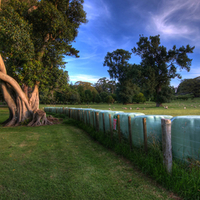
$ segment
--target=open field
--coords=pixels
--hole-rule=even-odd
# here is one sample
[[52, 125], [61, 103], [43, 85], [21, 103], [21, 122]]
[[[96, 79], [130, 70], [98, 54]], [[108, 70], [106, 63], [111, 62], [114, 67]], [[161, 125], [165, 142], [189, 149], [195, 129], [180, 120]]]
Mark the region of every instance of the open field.
[[[109, 108], [114, 111], [134, 112], [140, 112], [149, 115], [153, 114], [154, 115], [170, 115], [174, 116], [189, 115], [200, 115], [200, 98], [196, 98], [192, 100], [190, 100], [174, 101], [170, 103], [164, 103], [163, 106], [168, 106], [168, 109], [164, 109], [164, 107], [155, 107], [155, 102], [147, 102], [144, 104], [133, 104], [129, 105], [117, 104], [98, 104], [70, 105], [56, 105], [54, 106], [56, 107], [69, 107], [86, 108], [90, 107], [91, 108], [97, 109], [108, 110]], [[45, 105], [40, 105], [41, 109], [43, 107], [53, 106], [55, 105]], [[127, 110], [123, 109], [121, 109], [125, 107], [127, 108]], [[186, 107], [186, 109], [183, 108]], [[139, 108], [139, 110], [136, 109]]]
[[[166, 191], [160, 187], [156, 186], [154, 182], [135, 169], [131, 163], [95, 142], [83, 131], [75, 127], [63, 123], [58, 125], [35, 127], [13, 127], [5, 128], [0, 125], [0, 172], [0, 199], [54, 199], [137, 199], [172, 199], [173, 194]], [[8, 109], [4, 108], [0, 108], [0, 123], [8, 117]]]

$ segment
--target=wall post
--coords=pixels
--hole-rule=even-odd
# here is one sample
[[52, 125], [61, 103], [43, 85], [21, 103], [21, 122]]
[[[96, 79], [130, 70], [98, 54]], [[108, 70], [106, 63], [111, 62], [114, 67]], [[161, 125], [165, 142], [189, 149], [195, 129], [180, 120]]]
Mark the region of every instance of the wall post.
[[118, 129], [118, 134], [120, 144], [121, 142], [121, 136], [120, 123], [120, 117], [121, 116], [117, 115]]
[[128, 120], [129, 134], [129, 139], [130, 149], [132, 152], [132, 138], [131, 125], [131, 116], [128, 116]]
[[95, 112], [96, 116], [96, 131], [99, 131], [99, 113], [97, 112]]
[[168, 173], [171, 173], [172, 169], [172, 154], [171, 137], [171, 120], [169, 119], [161, 119], [162, 133], [162, 142], [163, 158], [163, 163], [165, 166]]
[[103, 119], [103, 131], [105, 135], [105, 118], [104, 113], [102, 113]]
[[111, 114], [109, 114], [109, 120], [110, 128], [110, 132], [111, 136], [110, 134], [112, 140], [113, 138], [113, 131], [111, 119]]
[[147, 155], [148, 148], [147, 147], [147, 133], [146, 122], [146, 118], [143, 118], [143, 128], [144, 142], [144, 149]]

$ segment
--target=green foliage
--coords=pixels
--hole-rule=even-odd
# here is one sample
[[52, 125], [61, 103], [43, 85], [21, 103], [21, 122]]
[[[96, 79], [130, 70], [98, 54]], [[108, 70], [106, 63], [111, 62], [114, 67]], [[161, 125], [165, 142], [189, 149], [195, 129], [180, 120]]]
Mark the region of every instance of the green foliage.
[[129, 80], [127, 80], [122, 83], [118, 83], [117, 86], [118, 86], [116, 91], [117, 97], [118, 102], [122, 102], [123, 104], [132, 103], [132, 100], [133, 96], [139, 92], [139, 87], [131, 81]]
[[200, 95], [200, 77], [197, 77], [193, 79], [185, 79], [179, 84], [177, 92], [179, 94], [191, 94], [195, 96], [193, 97], [199, 97]]
[[81, 85], [80, 84], [77, 88], [77, 90], [80, 96], [80, 100], [81, 102], [85, 102], [86, 100], [84, 87]]
[[161, 88], [163, 89], [159, 92], [158, 93], [156, 96], [157, 100], [156, 98], [156, 102], [161, 103], [159, 104], [166, 103], [172, 102], [170, 101], [174, 99], [174, 88], [169, 86], [165, 86]]
[[85, 99], [87, 103], [88, 101], [88, 103], [92, 101], [93, 100], [93, 96], [91, 91], [89, 90], [85, 90]]
[[111, 95], [115, 102], [117, 100], [117, 96], [114, 92], [114, 94], [111, 94]]
[[108, 52], [104, 59], [104, 64], [102, 65], [109, 67], [108, 73], [109, 73], [111, 79], [118, 79], [119, 82], [121, 82], [121, 80], [125, 80], [127, 77], [127, 73], [131, 67], [131, 66], [128, 62], [131, 57], [131, 53], [122, 49], [116, 49], [118, 50], [111, 52], [113, 53]]
[[52, 0], [46, 1], [48, 0], [35, 1], [37, 0], [27, 1], [10, 0], [2, 2], [2, 9], [0, 13], [0, 53], [6, 62], [8, 74], [14, 77], [19, 82], [32, 87], [36, 82], [42, 84], [48, 85], [53, 84], [53, 80], [52, 76], [57, 80], [59, 76], [59, 67], [63, 68], [65, 63], [63, 60], [64, 56], [74, 56], [78, 57], [78, 51], [70, 45], [75, 39], [78, 33], [78, 29], [81, 24], [86, 22], [86, 14], [83, 9], [83, 0], [74, 0], [68, 1], [62, 0], [56, 1]]
[[141, 103], [139, 102], [143, 103], [147, 100], [146, 99], [143, 93], [139, 93], [137, 94], [133, 97], [133, 101], [137, 102], [135, 103]]
[[174, 98], [177, 100], [185, 100], [192, 99], [193, 100], [194, 99], [194, 95], [187, 94], [185, 95], [179, 95]]
[[106, 103], [106, 99], [108, 95], [109, 94], [105, 92], [101, 92], [99, 95], [101, 99], [102, 102]]
[[122, 49], [116, 49], [118, 50], [111, 52], [113, 53], [108, 52], [104, 60], [104, 66], [110, 67], [109, 68], [108, 73], [109, 71], [110, 78], [118, 80], [116, 92], [118, 101], [124, 103], [124, 104], [133, 102], [132, 101], [132, 96], [136, 93], [138, 92], [138, 87], [135, 83], [135, 80], [137, 76], [137, 72], [138, 66], [134, 64], [134, 65], [129, 64], [128, 62], [131, 57], [131, 53]]
[[95, 88], [95, 87], [92, 86], [92, 83], [88, 82], [77, 81], [74, 86], [74, 90], [75, 88], [78, 92], [80, 96], [80, 100], [82, 103], [85, 102], [94, 102], [95, 100], [95, 98], [98, 92], [97, 91]]
[[106, 100], [106, 103], [114, 103], [114, 99], [113, 98], [110, 94], [109, 96], [107, 96], [105, 100]]
[[79, 102], [80, 104], [80, 98], [79, 93], [73, 90], [71, 90], [69, 99], [70, 103], [75, 104], [73, 103]]
[[95, 85], [96, 90], [100, 93], [102, 92], [113, 93], [114, 93], [116, 89], [116, 85], [115, 81], [111, 81], [105, 77], [101, 78], [100, 78]]
[[[133, 53], [140, 56], [142, 60], [141, 63], [140, 71], [139, 75], [140, 83], [148, 92], [148, 97], [152, 96], [155, 93], [160, 96], [156, 99], [162, 101], [160, 95], [162, 88], [168, 85], [171, 79], [176, 77], [181, 78], [180, 74], [177, 71], [177, 67], [184, 69], [189, 72], [191, 64], [192, 59], [189, 59], [187, 53], [193, 53], [193, 49], [196, 47], [190, 47], [188, 44], [186, 47], [182, 46], [183, 47], [178, 48], [174, 45], [172, 49], [167, 50], [164, 46], [160, 45], [160, 36], [158, 35], [156, 36], [150, 36], [149, 38], [141, 36], [137, 45], [137, 49], [135, 46], [132, 50]], [[163, 92], [162, 96], [165, 94]]]
[[98, 94], [95, 96], [95, 102], [98, 103], [102, 102], [101, 96]]
[[52, 84], [50, 85], [40, 84], [40, 99], [42, 103], [48, 103], [46, 104], [53, 103], [65, 103], [69, 101], [70, 101], [71, 92], [71, 88], [69, 86], [69, 82], [68, 84], [69, 79], [68, 72], [61, 69], [57, 69], [57, 73], [58, 79], [54, 79], [56, 78], [54, 76], [50, 76], [47, 78], [51, 78], [51, 80]]

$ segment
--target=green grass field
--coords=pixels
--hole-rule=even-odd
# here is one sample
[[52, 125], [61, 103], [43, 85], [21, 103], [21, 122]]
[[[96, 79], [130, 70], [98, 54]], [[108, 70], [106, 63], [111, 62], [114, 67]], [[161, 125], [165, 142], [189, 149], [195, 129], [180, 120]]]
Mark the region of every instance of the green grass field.
[[[83, 131], [65, 123], [57, 125], [36, 127], [4, 127], [0, 126], [0, 172], [0, 199], [38, 199], [74, 199], [78, 200], [85, 199], [102, 199], [162, 199], [174, 199], [173, 193], [168, 192], [156, 185], [154, 181], [146, 177], [139, 171], [127, 160], [108, 150], [93, 140]], [[0, 108], [0, 123], [8, 117], [8, 109], [4, 108]]]
[[[55, 105], [56, 108], [57, 107], [69, 107], [86, 108], [90, 107], [91, 108], [97, 109], [108, 110], [109, 108], [114, 111], [134, 112], [140, 112], [149, 115], [153, 114], [156, 115], [170, 115], [174, 116], [189, 115], [200, 115], [200, 98], [196, 98], [192, 100], [190, 100], [174, 101], [170, 103], [164, 103], [163, 106], [168, 106], [168, 109], [164, 109], [164, 107], [155, 107], [155, 102], [147, 102], [143, 104], [132, 104], [128, 105], [118, 104], [93, 104], [85, 105], [87, 104], [81, 105]], [[41, 109], [43, 107], [54, 106], [54, 105], [40, 105]], [[121, 109], [125, 107], [128, 109]], [[183, 108], [186, 107], [186, 109]], [[139, 108], [139, 110], [136, 109]]]

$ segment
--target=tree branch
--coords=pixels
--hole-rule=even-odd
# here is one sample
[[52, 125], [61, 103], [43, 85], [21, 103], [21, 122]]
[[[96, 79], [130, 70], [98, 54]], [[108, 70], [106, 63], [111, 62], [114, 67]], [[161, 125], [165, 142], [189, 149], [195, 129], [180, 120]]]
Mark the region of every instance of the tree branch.
[[1, 54], [0, 55], [0, 71], [5, 74], [7, 74], [6, 68], [3, 60]]
[[31, 111], [30, 104], [29, 106], [28, 99], [26, 97], [25, 93], [24, 93], [19, 85], [16, 80], [9, 76], [10, 75], [5, 74], [2, 72], [0, 72], [0, 79], [5, 82], [9, 83], [13, 88], [17, 94], [18, 94], [21, 99], [22, 100], [24, 101], [28, 110]]

